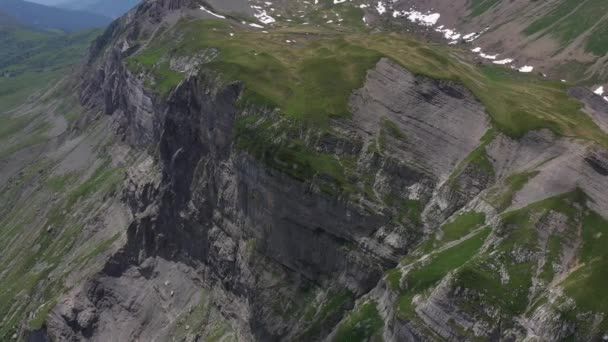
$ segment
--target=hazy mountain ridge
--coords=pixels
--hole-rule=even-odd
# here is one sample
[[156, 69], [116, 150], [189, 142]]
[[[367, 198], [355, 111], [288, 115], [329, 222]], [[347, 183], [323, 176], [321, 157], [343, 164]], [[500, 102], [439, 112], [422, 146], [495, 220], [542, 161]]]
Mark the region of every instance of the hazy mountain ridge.
[[91, 0], [87, 1], [68, 1], [60, 3], [58, 6], [63, 8], [76, 10], [80, 10], [99, 14], [113, 19], [119, 17], [138, 4], [140, 0]]
[[107, 17], [92, 13], [80, 11], [76, 11], [61, 9], [54, 7], [45, 6], [21, 0], [2, 0], [0, 3], [0, 11], [20, 21], [25, 25], [41, 30], [60, 30], [70, 32], [85, 29], [105, 27], [112, 20]]
[[0, 27], [7, 28], [17, 27], [21, 25], [23, 25], [17, 19], [3, 12], [0, 12]]

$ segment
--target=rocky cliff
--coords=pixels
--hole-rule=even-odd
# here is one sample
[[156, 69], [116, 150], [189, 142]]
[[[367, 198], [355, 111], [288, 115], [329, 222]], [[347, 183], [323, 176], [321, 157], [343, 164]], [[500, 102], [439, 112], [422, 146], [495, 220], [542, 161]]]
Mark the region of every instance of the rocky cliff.
[[[112, 241], [112, 248], [95, 261], [90, 274], [70, 284], [56, 300], [40, 328], [19, 330], [31, 341], [309, 340], [526, 340], [595, 339], [605, 334], [604, 305], [595, 305], [579, 288], [594, 292], [603, 276], [602, 236], [608, 215], [608, 156], [601, 132], [603, 109], [593, 94], [577, 88], [570, 92], [586, 104], [585, 111], [596, 113], [580, 122], [589, 135], [583, 138], [568, 120], [584, 116], [576, 104], [569, 118], [556, 115], [519, 135], [508, 129], [492, 101], [475, 86], [502, 77], [499, 71], [480, 69], [435, 47], [386, 35], [366, 43], [357, 27], [353, 33], [319, 27], [306, 33], [288, 23], [263, 32], [219, 4], [184, 1], [147, 1], [113, 24], [95, 43], [75, 85], [85, 113], [69, 134], [74, 137], [95, 127], [115, 137], [110, 159], [126, 171], [116, 190], [103, 197], [118, 209], [100, 214], [101, 218], [121, 214], [120, 224], [106, 221], [97, 230], [115, 229], [122, 237]], [[338, 79], [345, 80], [362, 70], [350, 87], [331, 79], [331, 93], [298, 107], [297, 97], [298, 87], [274, 99], [273, 86], [265, 74], [271, 60], [274, 75], [288, 75], [289, 82], [306, 84], [305, 94], [315, 94], [322, 78], [308, 68], [312, 65], [328, 73], [313, 57], [339, 71], [351, 54], [357, 58]], [[572, 105], [562, 85], [514, 77], [516, 82], [532, 84], [521, 93], [543, 89], [536, 99]], [[317, 113], [340, 107], [330, 100], [344, 88], [346, 114], [338, 110], [317, 121], [298, 118], [296, 109], [318, 108]], [[310, 58], [297, 65], [295, 55], [283, 59], [293, 46]], [[247, 36], [253, 47], [231, 44], [239, 36]], [[218, 14], [231, 25], [216, 24]], [[437, 64], [453, 74], [438, 74]], [[387, 41], [395, 55], [382, 50]], [[284, 70], [306, 70], [303, 75]]]

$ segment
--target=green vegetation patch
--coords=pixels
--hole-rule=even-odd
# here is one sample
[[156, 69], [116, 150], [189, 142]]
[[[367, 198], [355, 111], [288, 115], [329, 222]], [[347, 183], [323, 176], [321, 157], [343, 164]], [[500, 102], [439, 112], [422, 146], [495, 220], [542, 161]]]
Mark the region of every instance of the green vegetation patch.
[[98, 167], [94, 173], [90, 178], [70, 192], [65, 205], [69, 208], [81, 199], [88, 197], [97, 192], [110, 192], [116, 189], [117, 185], [121, 182], [124, 177], [124, 170], [119, 168], [112, 168], [107, 163]]
[[563, 238], [557, 235], [551, 235], [549, 239], [545, 253], [546, 253], [546, 261], [541, 271], [540, 278], [544, 280], [548, 283], [553, 280], [554, 274], [553, 264], [560, 261], [562, 249]]
[[[608, 279], [608, 249], [606, 248], [608, 241], [608, 221], [595, 212], [590, 212], [584, 217], [582, 230], [583, 238], [583, 245], [579, 252], [580, 260], [583, 264], [564, 281], [563, 286], [567, 295], [573, 298], [576, 302], [576, 312], [581, 313], [588, 312], [601, 313], [608, 316], [608, 295], [605, 290]], [[605, 318], [602, 322], [602, 330], [608, 329], [608, 323]]]
[[407, 224], [414, 227], [419, 227], [422, 223], [422, 212], [424, 208], [424, 204], [420, 200], [400, 199], [396, 198], [396, 196], [387, 196], [385, 202], [388, 206], [396, 208], [397, 214], [394, 218], [395, 222], [399, 224]]
[[586, 43], [585, 50], [595, 55], [600, 57], [606, 55], [608, 52], [608, 21], [601, 24], [592, 31], [589, 36]]
[[61, 71], [48, 71], [44, 72], [25, 72], [17, 76], [11, 77], [0, 77], [0, 116], [21, 104], [25, 103], [29, 97], [44, 89], [50, 85], [61, 76]]
[[525, 262], [517, 264], [510, 264], [506, 269], [509, 275], [509, 279], [507, 283], [503, 284], [497, 272], [488, 267], [483, 260], [478, 260], [475, 264], [471, 264], [464, 267], [458, 272], [454, 286], [458, 286], [464, 288], [474, 290], [477, 296], [471, 295], [464, 304], [462, 302], [462, 308], [469, 312], [476, 312], [481, 305], [491, 305], [500, 308], [503, 314], [510, 316], [514, 316], [524, 312], [528, 304], [528, 297], [529, 289], [532, 284], [532, 271], [534, 264], [530, 262]]
[[[608, 3], [602, 0], [587, 0], [583, 1], [575, 0], [563, 0], [552, 11], [535, 21], [523, 31], [524, 33], [530, 35], [538, 33], [549, 34], [556, 38], [563, 44], [571, 43], [584, 34], [588, 32], [599, 22], [608, 10]], [[602, 57], [608, 50], [608, 24], [604, 22], [590, 32], [586, 46], [586, 50]]]
[[0, 159], [7, 157], [14, 153], [23, 149], [43, 143], [48, 140], [47, 132], [51, 128], [51, 124], [47, 122], [38, 122], [33, 124], [32, 130], [26, 134], [15, 135], [16, 139], [13, 141], [0, 147]]
[[391, 138], [403, 142], [407, 142], [407, 137], [405, 133], [392, 121], [386, 118], [382, 118], [382, 124], [379, 136], [377, 141], [379, 149], [377, 152], [382, 152], [386, 151], [389, 146], [387, 142], [387, 138]]
[[400, 283], [402, 275], [402, 273], [399, 267], [397, 267], [387, 272], [386, 277], [386, 281], [390, 288], [394, 291], [396, 291], [400, 290], [401, 285]]
[[13, 117], [9, 115], [2, 115], [0, 118], [0, 139], [5, 139], [17, 133], [25, 128], [33, 119], [32, 117], [26, 116]]
[[[473, 313], [477, 312], [480, 305], [488, 305], [499, 309], [502, 314], [510, 317], [524, 313], [528, 305], [535, 300], [529, 297], [529, 290], [532, 285], [532, 280], [537, 268], [537, 259], [530, 259], [525, 255], [536, 255], [540, 250], [538, 234], [536, 225], [548, 215], [554, 212], [563, 213], [568, 219], [568, 229], [575, 229], [577, 214], [585, 200], [585, 195], [578, 190], [568, 194], [554, 197], [535, 203], [525, 208], [503, 215], [501, 226], [497, 229], [496, 234], [500, 239], [500, 243], [489, 253], [480, 255], [472, 262], [460, 269], [455, 277], [455, 286], [473, 290], [469, 292], [470, 296], [460, 304], [463, 310]], [[558, 258], [561, 251], [561, 246], [558, 239], [552, 235], [547, 243], [548, 265], [541, 272], [541, 277], [546, 280], [552, 278], [553, 272], [550, 265]], [[498, 271], [499, 264], [503, 267], [506, 277]], [[559, 233], [568, 235], [569, 231]], [[489, 320], [496, 320], [488, 317]]]
[[[0, 277], [0, 317], [7, 318], [0, 327], [0, 340], [9, 340], [21, 321], [28, 320], [30, 330], [39, 328], [52, 308], [59, 295], [65, 291], [63, 279], [74, 267], [81, 266], [90, 259], [103, 252], [118, 239], [118, 235], [100, 243], [58, 272], [58, 266], [65, 261], [65, 252], [73, 248], [84, 226], [77, 220], [83, 211], [87, 212], [93, 198], [99, 199], [113, 191], [124, 174], [121, 169], [113, 168], [107, 163], [99, 167], [92, 176], [78, 184], [72, 184], [71, 180], [77, 179], [71, 176], [37, 179], [42, 174], [41, 170], [49, 165], [42, 164], [25, 173], [21, 182], [40, 182], [46, 184], [47, 188], [57, 194], [58, 198], [57, 202], [45, 203], [51, 207], [40, 230], [28, 228], [35, 225], [38, 218], [31, 214], [36, 207], [41, 205], [41, 199], [35, 196], [29, 199], [31, 203], [17, 202], [10, 212], [0, 220], [0, 232], [4, 238], [0, 240], [0, 247], [6, 251], [0, 263], [0, 268], [7, 270]], [[23, 243], [27, 241], [28, 248], [14, 248], [14, 243]], [[80, 201], [83, 206], [77, 208], [75, 204]]]
[[476, 255], [490, 233], [490, 228], [485, 228], [466, 240], [459, 243], [452, 247], [431, 256], [431, 260], [422, 262], [423, 265], [417, 266], [404, 277], [404, 284], [399, 300], [398, 312], [399, 316], [405, 319], [413, 317], [413, 311], [412, 300], [415, 295], [423, 292], [433, 287], [445, 277], [450, 272], [464, 265]]
[[457, 240], [465, 236], [471, 232], [475, 229], [480, 227], [485, 224], [486, 216], [484, 213], [472, 212], [464, 212], [459, 215], [451, 222], [446, 224], [442, 227], [443, 235], [440, 241], [443, 243], [451, 242], [452, 241]]
[[43, 89], [47, 88], [56, 80], [65, 74], [66, 69], [83, 58], [91, 41], [99, 34], [99, 30], [90, 30], [66, 34], [53, 32], [31, 31], [18, 28], [6, 28], [0, 28], [0, 73], [0, 113], [4, 113], [26, 101], [28, 97]]
[[82, 263], [86, 263], [90, 260], [96, 257], [109, 250], [112, 245], [120, 238], [121, 234], [118, 233], [106, 240], [101, 242], [94, 248], [81, 257], [79, 261]]
[[4, 74], [14, 78], [22, 73], [43, 72], [62, 69], [77, 62], [83, 57], [91, 41], [99, 34], [101, 30], [88, 30], [69, 33], [34, 31], [18, 28], [0, 28], [0, 44], [3, 48], [0, 52], [0, 75]]
[[532, 178], [536, 177], [540, 173], [537, 171], [533, 171], [529, 172], [525, 172], [512, 175], [508, 177], [505, 181], [505, 186], [500, 189], [501, 193], [493, 200], [496, 202], [496, 206], [499, 210], [503, 210], [509, 207], [512, 203], [514, 195], [524, 187]]
[[[245, 85], [244, 102], [280, 109], [288, 117], [327, 128], [329, 118], [349, 116], [348, 99], [354, 89], [361, 87], [367, 72], [382, 57], [388, 57], [412, 72], [433, 78], [462, 82], [485, 106], [496, 128], [512, 137], [520, 137], [531, 130], [547, 128], [558, 134], [577, 136], [597, 141], [608, 147], [608, 139], [588, 116], [581, 111], [581, 104], [567, 95], [567, 86], [561, 82], [543, 80], [534, 75], [518, 73], [499, 66], [479, 67], [465, 64], [451, 57], [449, 48], [415, 42], [402, 34], [363, 32], [345, 27], [338, 30], [323, 26], [284, 26], [264, 33], [258, 30], [250, 30], [224, 21], [206, 20], [195, 20], [183, 22], [154, 39], [145, 50], [130, 58], [129, 65], [133, 70], [149, 69], [151, 65], [164, 70], [169, 58], [177, 56], [191, 56], [210, 48], [218, 48], [220, 55], [203, 68], [219, 72], [226, 81], [241, 80]], [[160, 80], [167, 79], [165, 90], [175, 86], [181, 77], [166, 77], [160, 72]]]
[[[574, 123], [569, 120], [578, 115], [583, 121], [590, 118], [580, 114], [581, 104], [567, 95], [566, 88], [561, 82], [543, 81], [531, 76], [496, 66], [484, 66], [481, 70], [484, 76], [486, 89], [474, 92], [484, 104], [495, 122], [498, 129], [513, 137], [519, 137], [531, 130], [547, 128], [558, 134], [563, 134], [572, 128]], [[526, 90], [529, 94], [523, 94]]]
[[338, 342], [381, 341], [381, 330], [384, 325], [384, 322], [377, 309], [376, 303], [372, 301], [368, 301], [355, 309], [347, 319], [338, 326], [334, 341]]
[[[185, 34], [184, 38], [173, 46], [171, 36], [162, 39], [152, 47], [132, 58], [135, 68], [138, 64], [144, 66], [161, 65], [153, 70], [167, 90], [180, 79], [168, 70], [168, 61], [163, 60], [175, 56], [191, 55], [209, 48], [216, 48], [220, 50], [220, 55], [204, 67], [220, 72], [226, 81], [241, 81], [246, 85], [245, 102], [281, 109], [284, 114], [292, 118], [312, 122], [326, 127], [329, 117], [344, 117], [349, 115], [347, 104], [349, 96], [354, 90], [362, 85], [367, 70], [371, 69], [381, 56], [379, 53], [347, 42], [338, 35], [325, 35], [324, 37], [312, 39], [303, 34], [264, 34], [257, 31], [248, 31], [235, 28], [224, 22], [200, 20], [182, 23], [177, 29]], [[285, 42], [292, 39], [298, 43]]]
[[279, 170], [298, 180], [305, 181], [316, 179], [322, 191], [332, 194], [343, 191], [349, 193], [355, 192], [355, 184], [347, 177], [349, 168], [345, 167], [349, 161], [339, 159], [336, 155], [316, 152], [300, 140], [290, 138], [290, 130], [295, 129], [300, 125], [282, 120], [274, 122], [269, 118], [264, 118], [253, 115], [238, 119], [235, 128], [235, 138], [237, 147], [248, 152], [257, 159], [274, 169]]
[[[498, 67], [476, 67], [451, 58], [449, 49], [434, 45], [418, 43], [403, 35], [383, 32], [373, 33], [360, 28], [298, 25], [285, 24], [267, 31], [255, 30], [223, 20], [185, 20], [151, 40], [144, 49], [128, 59], [128, 68], [144, 77], [148, 85], [166, 96], [185, 76], [168, 68], [173, 58], [200, 56], [212, 50], [220, 52], [199, 67], [207, 76], [216, 77], [226, 84], [238, 81], [245, 86], [238, 104], [249, 113], [264, 109], [280, 117], [269, 123], [256, 115], [239, 118], [235, 128], [237, 147], [248, 152], [268, 165], [301, 180], [315, 179], [322, 191], [333, 194], [362, 192], [371, 199], [375, 197], [368, 175], [353, 179], [356, 159], [317, 152], [313, 139], [304, 138], [303, 132], [331, 132], [331, 119], [350, 117], [348, 103], [351, 93], [363, 85], [367, 72], [383, 57], [388, 57], [416, 74], [463, 83], [485, 105], [496, 129], [488, 132], [477, 149], [458, 167], [450, 179], [455, 180], [467, 166], [492, 175], [495, 171], [484, 149], [499, 130], [513, 137], [520, 137], [531, 130], [548, 128], [559, 134], [578, 136], [597, 141], [608, 147], [608, 139], [586, 114], [580, 111], [581, 104], [567, 95], [566, 86], [558, 82], [543, 81], [533, 75], [526, 75]], [[382, 125], [382, 135], [405, 141], [406, 137], [393, 122], [385, 120]], [[407, 213], [412, 222], [416, 221], [415, 210]]]
[[405, 140], [408, 138], [405, 134], [394, 122], [390, 120], [385, 118], [382, 122], [383, 128], [384, 131], [391, 136], [397, 139], [401, 140]]
[[490, 175], [494, 175], [494, 168], [487, 155], [486, 148], [494, 139], [496, 136], [496, 131], [493, 129], [489, 129], [480, 140], [480, 145], [467, 156], [454, 170], [448, 179], [448, 183], [456, 187], [458, 187], [457, 181], [459, 177], [466, 169], [470, 167]]
[[[298, 17], [302, 14], [299, 12], [288, 13], [288, 16], [296, 17], [292, 19], [294, 23], [299, 24], [306, 23], [319, 25], [327, 27], [332, 27], [337, 23], [342, 27], [346, 27], [352, 30], [358, 30], [362, 31], [366, 29], [365, 24], [362, 19], [364, 16], [364, 10], [356, 6], [349, 6], [347, 5], [335, 6], [332, 0], [321, 1], [322, 8], [320, 8], [313, 10], [308, 9], [304, 19]], [[327, 20], [332, 20], [335, 22], [328, 25]]]
[[472, 0], [469, 5], [470, 13], [469, 15], [474, 17], [482, 14], [489, 10], [492, 7], [497, 3], [500, 1], [498, 0]]
[[345, 311], [353, 307], [354, 300], [354, 296], [352, 292], [346, 289], [330, 290], [323, 301], [320, 305], [313, 301], [308, 302], [312, 304], [306, 308], [301, 318], [301, 320], [307, 324], [308, 328], [296, 339], [299, 341], [309, 341], [318, 339], [321, 332], [325, 329], [331, 329], [335, 321], [340, 319]]
[[557, 7], [547, 14], [538, 19], [528, 26], [524, 31], [525, 34], [530, 35], [534, 34], [546, 29], [564, 17], [572, 13], [575, 9], [581, 5], [581, 1], [577, 0], [563, 0]]
[[601, 0], [586, 0], [571, 13], [555, 24], [551, 29], [552, 34], [560, 38], [562, 42], [571, 42], [573, 41], [593, 27], [608, 11], [608, 2]]

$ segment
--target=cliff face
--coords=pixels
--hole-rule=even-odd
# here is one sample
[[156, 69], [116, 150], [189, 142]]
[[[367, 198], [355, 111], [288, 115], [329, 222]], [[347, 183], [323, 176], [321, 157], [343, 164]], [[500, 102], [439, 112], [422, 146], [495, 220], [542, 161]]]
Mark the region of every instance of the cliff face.
[[[122, 194], [136, 219], [129, 227], [127, 245], [107, 263], [100, 280], [88, 285], [78, 296], [88, 304], [85, 308], [73, 307], [60, 309], [79, 314], [55, 316], [49, 329], [57, 336], [88, 337], [98, 340], [157, 336], [152, 324], [142, 332], [129, 311], [117, 316], [114, 308], [130, 297], [139, 297], [152, 286], [124, 285], [122, 278], [143, 277], [141, 268], [154, 268], [159, 259], [184, 264], [190, 277], [200, 278], [206, 287], [219, 289], [231, 304], [220, 305], [226, 312], [234, 309], [242, 338], [282, 338], [298, 334], [297, 321], [280, 316], [270, 308], [278, 298], [273, 299], [274, 283], [279, 283], [288, 296], [299, 297], [303, 286], [346, 288], [357, 298], [370, 291], [378, 282], [386, 269], [392, 267], [422, 237], [414, 222], [394, 224], [395, 214], [378, 202], [371, 208], [323, 193], [309, 183], [299, 181], [269, 168], [234, 146], [234, 128], [236, 116], [243, 115], [235, 104], [243, 88], [236, 83], [220, 87], [217, 79], [209, 75], [188, 78], [181, 83], [165, 104], [164, 113], [152, 113], [146, 110], [162, 108], [142, 106], [141, 96], [146, 90], [137, 87], [132, 75], [125, 71], [123, 87], [116, 91], [129, 100], [111, 115], [134, 115], [135, 118], [115, 118], [124, 125], [118, 131], [128, 141], [135, 139], [135, 146], [146, 145], [156, 126], [162, 133], [154, 144], [158, 149], [158, 169], [142, 179], [134, 177]], [[392, 194], [401, 198], [429, 202], [429, 194], [454, 166], [473, 150], [488, 126], [482, 107], [467, 90], [458, 85], [415, 76], [387, 60], [382, 60], [369, 74], [365, 87], [355, 93], [350, 101], [355, 113], [353, 120], [336, 122], [342, 134], [350, 137], [348, 147], [329, 141], [318, 141], [319, 146], [333, 153], [347, 153], [360, 161], [359, 169], [376, 175], [375, 191], [380, 196]], [[391, 137], [387, 143], [392, 151], [385, 156], [367, 152], [367, 146], [379, 135], [383, 120], [402, 117], [404, 121], [394, 121], [410, 138], [422, 140], [427, 132], [446, 132], [460, 127], [443, 120], [455, 107], [464, 109], [455, 121], [462, 124], [470, 115], [478, 128], [463, 142], [452, 133], [445, 160], [424, 160], [423, 154], [432, 155], [431, 144], [414, 144]], [[180, 280], [171, 299], [172, 311], [181, 312], [186, 304], [177, 304], [175, 298], [192, 297], [191, 290], [183, 290]], [[155, 298], [145, 296], [131, 304], [144, 312]], [[266, 268], [274, 269], [283, 281], [262, 278]], [[410, 105], [419, 108], [409, 117], [402, 115]], [[103, 316], [108, 309], [115, 315], [110, 325]], [[95, 314], [82, 327], [79, 316]], [[364, 104], [374, 104], [382, 110], [366, 108]], [[161, 274], [173, 283], [175, 277]], [[136, 117], [152, 119], [144, 123]], [[418, 125], [428, 125], [426, 130], [419, 129]], [[116, 294], [115, 285], [123, 289]], [[65, 305], [81, 305], [70, 301]]]
[[[130, 146], [136, 156], [118, 194], [130, 217], [125, 244], [108, 259], [99, 273], [73, 287], [52, 310], [43, 329], [32, 334], [30, 340], [78, 341], [169, 340], [303, 340], [344, 339], [352, 328], [357, 338], [382, 338], [386, 340], [464, 339], [468, 337], [522, 339], [535, 336], [549, 340], [570, 336], [597, 336], [603, 331], [600, 322], [584, 331], [583, 324], [602, 319], [564, 315], [552, 305], [568, 296], [550, 294], [577, 266], [577, 247], [583, 243], [582, 225], [590, 209], [608, 217], [606, 168], [608, 153], [595, 143], [557, 136], [547, 130], [535, 130], [516, 140], [495, 130], [483, 104], [461, 83], [414, 74], [388, 58], [380, 58], [348, 100], [349, 117], [331, 117], [328, 131], [287, 120], [278, 109], [244, 101], [246, 89], [243, 82], [228, 82], [217, 72], [206, 69], [186, 73], [176, 87], [164, 96], [151, 89], [148, 77], [127, 67], [129, 57], [161, 29], [198, 10], [192, 3], [181, 1], [149, 1], [117, 22], [94, 44], [88, 63], [82, 68], [80, 101], [93, 113], [104, 112], [116, 137]], [[531, 204], [581, 190], [590, 199], [562, 199], [576, 210], [563, 215], [561, 206]], [[474, 212], [484, 218], [452, 239], [446, 226]], [[318, 171], [314, 164], [328, 155], [339, 158], [340, 173]], [[518, 295], [510, 302], [488, 289], [498, 284]], [[306, 163], [295, 161], [290, 153], [298, 143], [297, 153], [317, 153]], [[247, 143], [270, 140], [270, 147], [261, 153]], [[548, 241], [554, 236], [572, 238], [552, 250]], [[431, 264], [436, 271], [421, 280], [415, 278]], [[523, 223], [512, 218], [524, 214]], [[477, 275], [490, 274], [476, 282]]]

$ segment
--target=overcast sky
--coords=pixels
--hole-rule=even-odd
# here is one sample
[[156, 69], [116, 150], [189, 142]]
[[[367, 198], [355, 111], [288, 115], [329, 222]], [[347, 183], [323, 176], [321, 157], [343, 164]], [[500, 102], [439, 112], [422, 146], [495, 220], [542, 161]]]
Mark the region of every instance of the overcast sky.
[[67, 1], [65, 0], [27, 0], [27, 1], [41, 4], [46, 5], [53, 6], [51, 5], [56, 5]]

